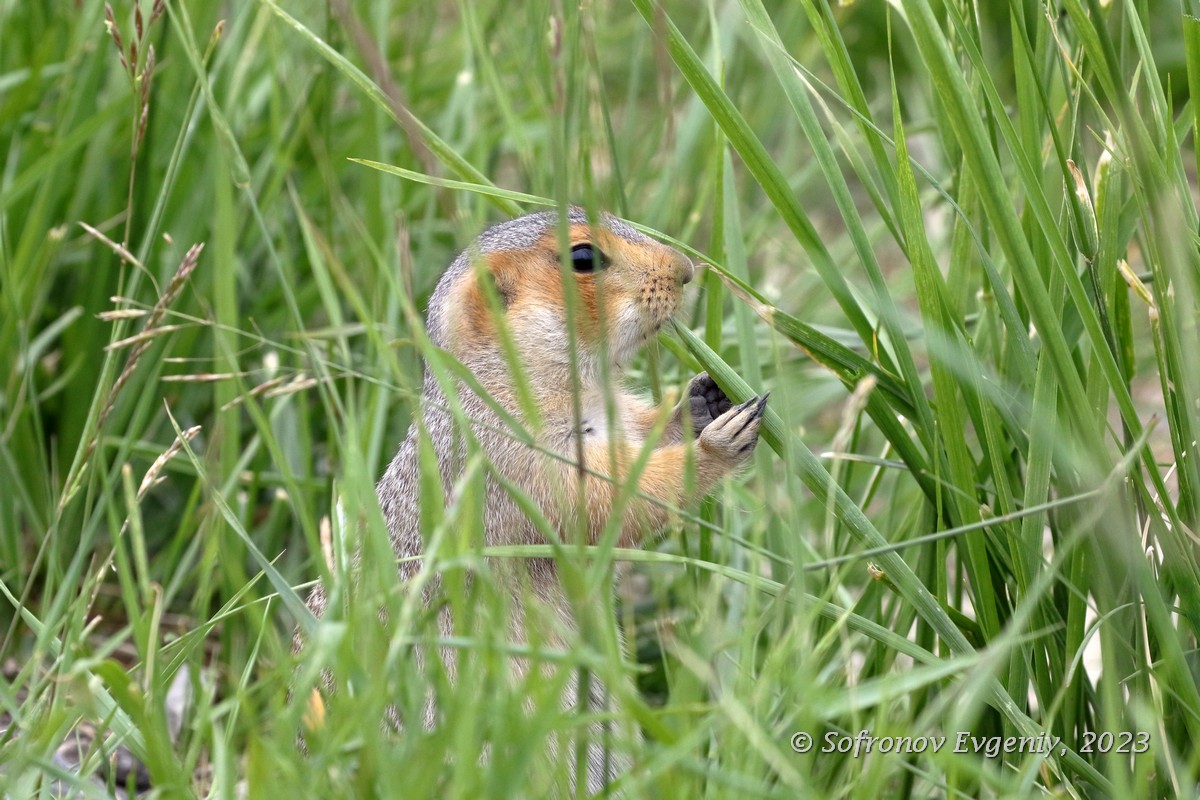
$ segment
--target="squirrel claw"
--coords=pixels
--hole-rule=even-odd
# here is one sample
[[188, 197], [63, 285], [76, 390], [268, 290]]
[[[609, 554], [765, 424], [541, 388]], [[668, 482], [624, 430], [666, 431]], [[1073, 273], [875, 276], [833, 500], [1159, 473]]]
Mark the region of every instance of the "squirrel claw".
[[761, 396], [754, 396], [739, 405], [732, 407], [703, 430], [700, 436], [700, 444], [728, 461], [739, 464], [746, 460], [758, 441], [761, 424], [766, 408], [768, 393]]

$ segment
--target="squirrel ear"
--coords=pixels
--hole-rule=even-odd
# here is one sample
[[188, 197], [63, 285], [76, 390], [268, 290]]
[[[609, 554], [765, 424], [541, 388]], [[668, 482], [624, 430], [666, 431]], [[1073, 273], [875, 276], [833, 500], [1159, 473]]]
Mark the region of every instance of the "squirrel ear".
[[507, 274], [498, 275], [489, 270], [482, 272], [480, 276], [482, 280], [487, 282], [505, 310], [509, 308], [515, 296], [515, 287]]

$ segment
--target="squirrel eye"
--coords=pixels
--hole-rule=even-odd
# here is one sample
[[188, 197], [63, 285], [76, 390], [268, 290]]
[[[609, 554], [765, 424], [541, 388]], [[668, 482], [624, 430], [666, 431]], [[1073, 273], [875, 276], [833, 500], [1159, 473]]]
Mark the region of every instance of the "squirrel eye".
[[571, 262], [575, 272], [588, 273], [604, 268], [608, 263], [606, 257], [599, 249], [588, 243], [583, 243], [572, 246], [571, 251]]

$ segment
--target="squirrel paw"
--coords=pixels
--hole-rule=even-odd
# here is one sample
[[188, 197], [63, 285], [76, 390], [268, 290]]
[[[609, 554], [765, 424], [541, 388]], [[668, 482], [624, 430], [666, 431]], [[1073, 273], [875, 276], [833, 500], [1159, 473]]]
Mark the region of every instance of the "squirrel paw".
[[723, 460], [738, 465], [747, 459], [757, 443], [762, 420], [765, 412], [769, 392], [759, 397], [753, 397], [741, 404], [728, 409], [703, 430], [699, 438], [699, 443], [701, 447], [717, 455]]
[[696, 437], [714, 421], [730, 410], [733, 404], [709, 374], [705, 372], [694, 377], [689, 384], [685, 400], [688, 406], [693, 433]]

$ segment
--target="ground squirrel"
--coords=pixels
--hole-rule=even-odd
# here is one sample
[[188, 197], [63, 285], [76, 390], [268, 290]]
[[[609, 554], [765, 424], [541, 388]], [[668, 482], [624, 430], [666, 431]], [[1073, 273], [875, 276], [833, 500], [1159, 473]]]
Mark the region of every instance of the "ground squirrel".
[[[558, 215], [553, 212], [536, 213], [493, 226], [455, 259], [440, 281], [429, 303], [427, 325], [430, 341], [459, 360], [499, 406], [528, 427], [482, 280], [491, 282], [540, 416], [535, 449], [511, 434], [491, 406], [460, 382], [456, 390], [476, 438], [497, 472], [526, 493], [569, 542], [581, 485], [589, 544], [605, 529], [624, 475], [635, 462], [656, 422], [669, 419], [638, 479], [639, 494], [625, 508], [617, 545], [633, 548], [668, 525], [671, 509], [700, 497], [749, 458], [757, 442], [766, 396], [734, 406], [706, 373], [693, 378], [678, 408], [663, 411], [617, 386], [605, 385], [605, 375], [616, 379], [629, 359], [679, 308], [684, 285], [692, 279], [695, 267], [687, 257], [606, 213], [590, 221], [582, 209], [569, 210], [569, 249], [560, 253]], [[419, 519], [418, 426], [414, 424], [376, 488], [396, 555], [403, 558], [422, 554], [424, 544]], [[456, 432], [445, 393], [427, 368], [419, 414], [436, 450], [448, 503], [462, 461], [463, 439]], [[497, 480], [486, 481], [485, 534], [488, 545], [544, 543], [544, 537]], [[551, 558], [520, 562], [532, 594], [571, 629], [570, 608]], [[602, 789], [607, 779], [630, 763], [627, 755], [589, 754], [588, 790]], [[562, 259], [568, 259], [579, 301], [575, 320], [576, 362], [570, 360]], [[327, 599], [319, 587], [308, 603], [319, 616]], [[401, 578], [408, 579], [420, 566], [412, 560], [400, 562]], [[522, 618], [521, 599], [514, 585], [514, 613]], [[693, 459], [695, 476], [689, 489], [684, 474]], [[581, 452], [586, 472], [581, 481], [576, 461]], [[440, 619], [446, 636], [452, 624], [447, 613]], [[684, 424], [690, 422], [693, 436], [685, 436]]]

